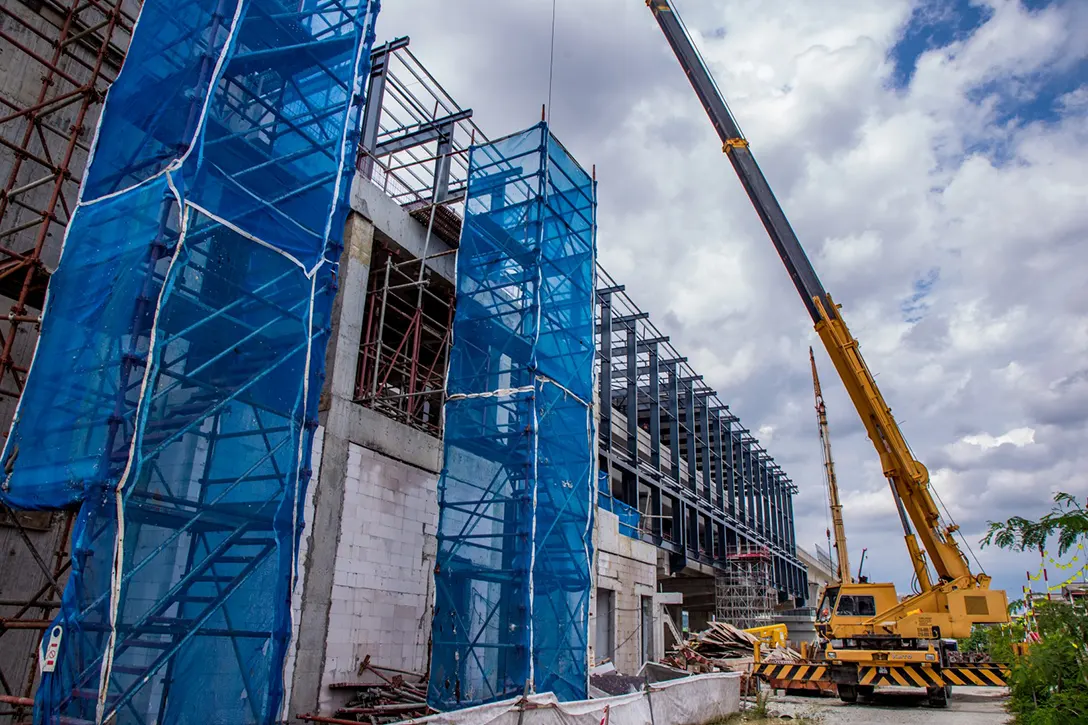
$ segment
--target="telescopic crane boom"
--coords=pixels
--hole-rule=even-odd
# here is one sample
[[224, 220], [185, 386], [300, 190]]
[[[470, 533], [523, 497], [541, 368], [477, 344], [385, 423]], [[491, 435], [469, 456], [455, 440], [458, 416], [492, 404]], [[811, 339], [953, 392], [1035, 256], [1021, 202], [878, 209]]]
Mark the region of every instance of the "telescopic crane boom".
[[[967, 638], [975, 624], [1009, 622], [1005, 592], [989, 589], [990, 577], [974, 573], [953, 537], [957, 527], [942, 521], [932, 494], [927, 468], [916, 460], [830, 294], [823, 287], [704, 62], [669, 0], [646, 1], [722, 141], [722, 146], [790, 276], [878, 454], [903, 527], [905, 541], [920, 592], [901, 599], [891, 583], [847, 582], [850, 569], [843, 567], [843, 583], [826, 586], [817, 611], [816, 625], [823, 649], [812, 657], [817, 667], [785, 668], [793, 678], [793, 670], [821, 672], [836, 685], [841, 699], [850, 703], [870, 694], [876, 684], [925, 686], [932, 705], [945, 706], [951, 685], [964, 683], [1004, 685], [1007, 671], [998, 665], [978, 664], [966, 669], [953, 658], [953, 638]], [[787, 673], [778, 665], [761, 662], [757, 648], [754, 672], [772, 680]], [[845, 541], [838, 552], [845, 555]]]
[[810, 359], [820, 439], [824, 459], [825, 473], [830, 505], [838, 570], [837, 578], [840, 583], [851, 584], [852, 580], [842, 511], [831, 448], [827, 417], [813, 351], [810, 346]]
[[[899, 623], [909, 627], [928, 621], [945, 636], [968, 636], [972, 622], [1007, 622], [1004, 592], [989, 589], [990, 578], [982, 573], [974, 574], [953, 536], [958, 527], [942, 520], [930, 488], [929, 473], [924, 465], [916, 460], [841, 315], [840, 308], [824, 288], [707, 67], [669, 0], [646, 1], [718, 134], [725, 152], [790, 276], [878, 454], [896, 506], [920, 593], [893, 607], [879, 610], [866, 626], [892, 635]], [[969, 605], [964, 603], [965, 592], [972, 592]], [[938, 615], [940, 624], [929, 614]]]
[[944, 524], [929, 489], [928, 469], [913, 457], [901, 431], [868, 368], [833, 299], [824, 288], [751, 151], [748, 144], [701, 57], [668, 0], [646, 0], [722, 141], [723, 147], [804, 303], [826, 348], [878, 452], [904, 528], [911, 559], [920, 586], [924, 592], [933, 587], [926, 560], [917, 542], [919, 538], [941, 582], [979, 580], [969, 570], [967, 560], [952, 537], [957, 526]]

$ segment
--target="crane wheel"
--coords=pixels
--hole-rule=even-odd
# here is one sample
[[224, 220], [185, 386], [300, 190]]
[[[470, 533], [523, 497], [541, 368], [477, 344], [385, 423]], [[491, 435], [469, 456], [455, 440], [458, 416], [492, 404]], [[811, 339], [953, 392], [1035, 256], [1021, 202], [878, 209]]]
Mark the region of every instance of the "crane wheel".
[[949, 699], [951, 695], [951, 686], [946, 685], [942, 687], [933, 687], [927, 688], [927, 693], [928, 703], [930, 707], [939, 708], [947, 708]]
[[856, 685], [850, 684], [838, 684], [837, 689], [840, 700], [846, 703], [856, 703], [858, 699], [858, 689]]

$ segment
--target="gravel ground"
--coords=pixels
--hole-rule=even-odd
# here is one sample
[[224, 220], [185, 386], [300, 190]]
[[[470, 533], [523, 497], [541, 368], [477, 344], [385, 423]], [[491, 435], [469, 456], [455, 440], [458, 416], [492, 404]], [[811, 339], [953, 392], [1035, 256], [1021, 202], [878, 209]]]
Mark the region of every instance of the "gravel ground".
[[769, 713], [808, 719], [826, 725], [898, 725], [903, 722], [912, 725], [1001, 725], [1012, 721], [1003, 707], [1008, 692], [1003, 688], [956, 687], [953, 691], [953, 696], [947, 709], [938, 709], [927, 707], [924, 694], [920, 690], [907, 688], [879, 688], [871, 705], [847, 704], [833, 698], [820, 698], [780, 695], [773, 695], [768, 706]]

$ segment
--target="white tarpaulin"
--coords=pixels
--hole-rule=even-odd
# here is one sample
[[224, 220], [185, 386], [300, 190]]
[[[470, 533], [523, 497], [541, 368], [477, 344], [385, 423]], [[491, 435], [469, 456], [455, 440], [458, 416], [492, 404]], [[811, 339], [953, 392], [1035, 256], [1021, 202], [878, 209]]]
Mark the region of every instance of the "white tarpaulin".
[[435, 715], [411, 721], [420, 725], [550, 725], [706, 725], [738, 711], [740, 706], [740, 673], [711, 673], [650, 685], [649, 691], [589, 700], [561, 703], [549, 692]]

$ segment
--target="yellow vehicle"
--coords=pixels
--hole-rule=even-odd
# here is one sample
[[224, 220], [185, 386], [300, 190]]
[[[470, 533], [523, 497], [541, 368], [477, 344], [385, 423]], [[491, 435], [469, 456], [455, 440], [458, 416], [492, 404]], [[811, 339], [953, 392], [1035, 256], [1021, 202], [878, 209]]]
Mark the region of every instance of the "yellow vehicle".
[[786, 647], [788, 643], [788, 628], [783, 624], [770, 625], [745, 629], [744, 631], [757, 637], [762, 645], [772, 648], [778, 646]]
[[897, 509], [919, 592], [900, 600], [893, 583], [847, 583], [850, 572], [842, 572], [843, 584], [826, 590], [818, 612], [827, 614], [816, 623], [824, 643], [811, 662], [795, 666], [811, 678], [816, 672], [836, 683], [841, 699], [852, 702], [879, 684], [925, 687], [933, 705], [945, 706], [951, 685], [1004, 685], [1004, 671], [998, 666], [956, 665], [950, 638], [966, 638], [975, 624], [1008, 622], [1006, 594], [990, 587], [990, 576], [973, 573], [954, 536], [959, 527], [942, 519], [931, 491], [928, 470], [913, 455], [841, 315], [839, 307], [824, 288], [762, 172], [723, 97], [669, 0], [646, 1], [722, 141], [722, 146], [797, 289], [819, 335], [875, 447]]

